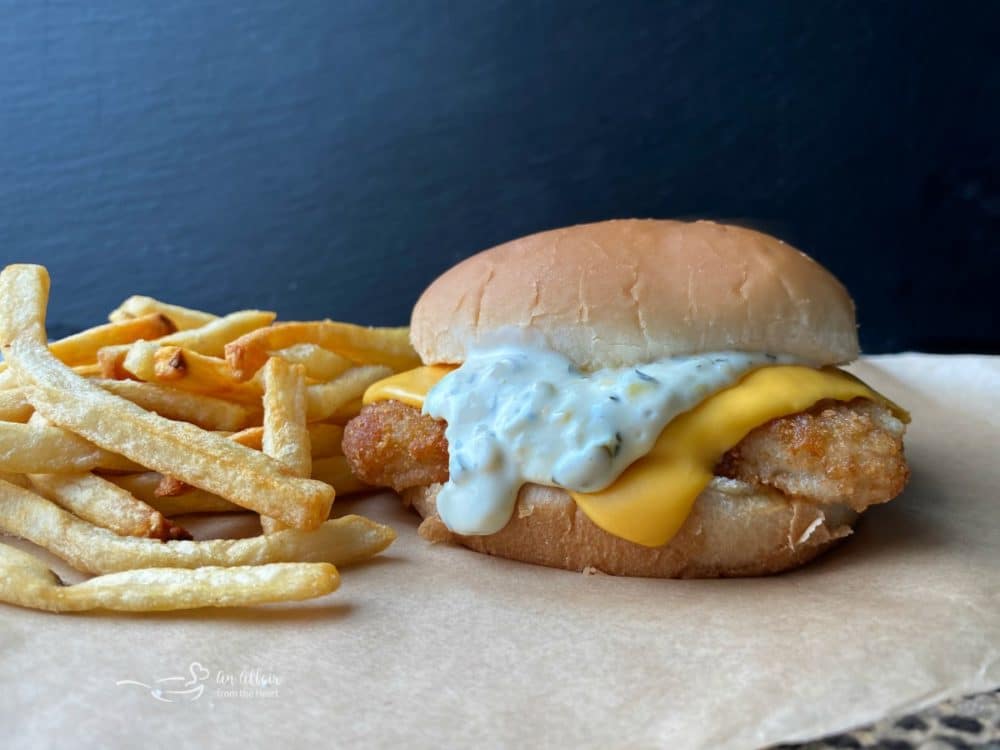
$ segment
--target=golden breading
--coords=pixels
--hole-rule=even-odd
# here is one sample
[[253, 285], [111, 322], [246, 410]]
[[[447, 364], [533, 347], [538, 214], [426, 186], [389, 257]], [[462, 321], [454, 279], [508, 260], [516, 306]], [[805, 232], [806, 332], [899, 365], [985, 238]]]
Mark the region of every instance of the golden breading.
[[890, 500], [902, 491], [909, 474], [902, 443], [904, 425], [885, 408], [866, 399], [857, 399], [849, 403], [821, 402], [808, 411], [774, 420], [756, 429], [727, 454], [716, 468], [716, 474], [774, 488], [791, 497], [823, 503], [843, 503], [860, 512], [870, 505]]
[[349, 422], [345, 429], [342, 446], [354, 474], [363, 481], [374, 486], [391, 487], [398, 491], [408, 488], [448, 481], [448, 445], [444, 433], [445, 423], [423, 414], [417, 409], [397, 401], [381, 401], [364, 407], [359, 416]]

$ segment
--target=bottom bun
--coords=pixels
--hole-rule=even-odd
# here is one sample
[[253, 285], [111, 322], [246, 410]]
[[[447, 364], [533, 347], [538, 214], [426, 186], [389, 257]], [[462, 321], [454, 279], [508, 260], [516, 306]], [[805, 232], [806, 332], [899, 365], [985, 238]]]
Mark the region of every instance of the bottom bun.
[[560, 489], [528, 484], [520, 491], [514, 516], [500, 532], [485, 536], [464, 536], [450, 533], [436, 512], [436, 498], [440, 484], [402, 491], [403, 498], [425, 518], [419, 530], [422, 537], [434, 542], [455, 541], [475, 551], [544, 566], [616, 575], [670, 578], [702, 578], [752, 576], [775, 573], [802, 565], [850, 534], [857, 514], [844, 504], [822, 505], [793, 499], [734, 480], [715, 478], [697, 499], [689, 518], [675, 537], [663, 547], [652, 548], [632, 543], [602, 530], [587, 518], [568, 494]]

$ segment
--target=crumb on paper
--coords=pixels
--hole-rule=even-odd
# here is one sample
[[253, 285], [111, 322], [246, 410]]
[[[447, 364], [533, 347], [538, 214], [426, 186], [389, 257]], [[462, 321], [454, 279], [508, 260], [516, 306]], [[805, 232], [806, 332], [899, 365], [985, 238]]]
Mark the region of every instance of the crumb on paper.
[[422, 521], [417, 530], [418, 535], [425, 540], [433, 544], [442, 543], [448, 543], [453, 541], [453, 535], [437, 515], [432, 515]]

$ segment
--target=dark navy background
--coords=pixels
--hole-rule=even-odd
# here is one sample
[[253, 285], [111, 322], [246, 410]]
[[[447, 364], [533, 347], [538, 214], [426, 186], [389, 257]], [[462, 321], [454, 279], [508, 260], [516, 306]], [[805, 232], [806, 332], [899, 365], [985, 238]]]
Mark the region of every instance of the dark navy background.
[[559, 225], [619, 216], [705, 216], [737, 220], [775, 232], [820, 259], [844, 280], [858, 301], [864, 348], [1000, 351], [997, 278], [1000, 263], [1000, 2], [758, 2], [711, 0], [680, 2], [430, 2], [206, 0], [0, 0], [0, 260], [45, 262], [54, 276], [50, 329], [56, 335], [97, 322], [125, 296], [138, 291], [219, 312], [246, 306], [274, 308], [285, 318], [328, 316], [378, 324], [401, 323], [425, 283], [461, 257], [512, 237]]

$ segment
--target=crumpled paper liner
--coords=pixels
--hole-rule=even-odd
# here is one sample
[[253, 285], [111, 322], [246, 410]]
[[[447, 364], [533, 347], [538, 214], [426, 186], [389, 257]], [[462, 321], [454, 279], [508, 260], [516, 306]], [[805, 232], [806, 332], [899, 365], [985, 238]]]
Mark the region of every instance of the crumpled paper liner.
[[[217, 747], [240, 740], [264, 747], [630, 747], [742, 749], [818, 737], [953, 696], [1000, 685], [1000, 358], [900, 355], [867, 359], [851, 369], [913, 413], [906, 443], [914, 479], [902, 498], [867, 513], [851, 540], [801, 571], [773, 578], [711, 581], [660, 581], [569, 573], [495, 559], [417, 538], [418, 519], [389, 494], [335, 506], [393, 523], [401, 538], [381, 559], [343, 571], [343, 588], [326, 599], [296, 605], [136, 616], [108, 614], [58, 616], [6, 607], [0, 609], [4, 747], [26, 748], [82, 744], [97, 747]], [[200, 536], [254, 528], [252, 519], [214, 518], [195, 527]]]

